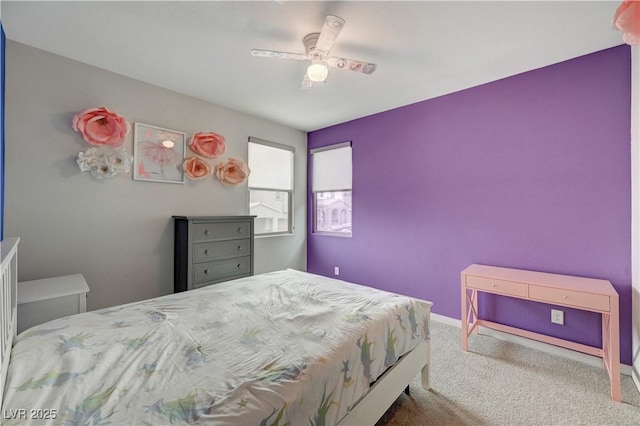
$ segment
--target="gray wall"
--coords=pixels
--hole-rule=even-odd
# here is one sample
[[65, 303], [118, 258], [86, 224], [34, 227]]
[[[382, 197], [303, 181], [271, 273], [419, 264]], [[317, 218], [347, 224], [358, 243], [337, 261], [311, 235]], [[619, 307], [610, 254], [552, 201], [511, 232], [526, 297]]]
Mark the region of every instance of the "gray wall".
[[[233, 188], [224, 187], [212, 178], [198, 183], [188, 180], [184, 185], [139, 181], [134, 181], [131, 174], [105, 180], [97, 180], [87, 173], [81, 173], [75, 161], [78, 153], [91, 147], [71, 127], [72, 116], [85, 108], [105, 106], [125, 117], [130, 123], [139, 122], [185, 132], [188, 140], [196, 131], [215, 131], [227, 137], [227, 151], [223, 158], [231, 156], [246, 160], [248, 135], [295, 146], [295, 232], [293, 236], [256, 238], [255, 251], [255, 271], [259, 273], [286, 268], [306, 269], [306, 133], [61, 57], [7, 40], [6, 61], [6, 150], [5, 237], [21, 237], [19, 253], [19, 281], [77, 273], [83, 273], [91, 289], [88, 300], [89, 310], [135, 301], [171, 293], [173, 286], [173, 215], [189, 215], [248, 214], [248, 193], [246, 184]], [[127, 137], [124, 147], [132, 154], [133, 130]]]

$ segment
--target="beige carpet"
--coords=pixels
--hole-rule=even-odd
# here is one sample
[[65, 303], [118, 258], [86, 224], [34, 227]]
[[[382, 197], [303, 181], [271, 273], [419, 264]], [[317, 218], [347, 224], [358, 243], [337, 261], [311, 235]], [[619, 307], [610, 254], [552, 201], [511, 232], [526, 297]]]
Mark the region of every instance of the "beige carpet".
[[431, 391], [422, 390], [417, 376], [411, 384], [411, 396], [401, 395], [376, 426], [425, 425], [640, 425], [640, 394], [629, 376], [622, 376], [622, 403], [616, 403], [609, 398], [609, 380], [606, 371], [580, 362], [542, 352], [492, 337], [479, 335], [470, 337], [469, 352], [465, 353], [460, 348], [460, 328], [432, 321], [431, 345]]

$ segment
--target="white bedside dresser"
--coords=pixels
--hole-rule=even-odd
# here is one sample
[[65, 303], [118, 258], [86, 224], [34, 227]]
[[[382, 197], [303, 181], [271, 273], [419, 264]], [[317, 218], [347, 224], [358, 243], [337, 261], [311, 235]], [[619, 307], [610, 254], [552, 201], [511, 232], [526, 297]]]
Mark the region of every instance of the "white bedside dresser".
[[55, 319], [79, 313], [86, 312], [86, 299], [89, 288], [82, 274], [71, 275], [21, 282], [17, 282], [17, 332], [19, 333], [33, 326]]

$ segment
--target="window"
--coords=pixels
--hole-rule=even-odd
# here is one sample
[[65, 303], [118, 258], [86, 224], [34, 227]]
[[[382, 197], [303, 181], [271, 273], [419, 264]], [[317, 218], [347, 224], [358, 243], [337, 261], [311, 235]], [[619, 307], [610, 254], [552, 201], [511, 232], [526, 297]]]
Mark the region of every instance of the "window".
[[312, 184], [314, 216], [314, 233], [350, 237], [352, 233], [352, 162], [351, 141], [311, 150], [312, 162]]
[[249, 193], [249, 210], [251, 215], [255, 215], [255, 235], [273, 235], [293, 233], [293, 223], [291, 214], [293, 202], [293, 186], [294, 148], [289, 146], [250, 137], [248, 147], [248, 164], [251, 171], [248, 181]]

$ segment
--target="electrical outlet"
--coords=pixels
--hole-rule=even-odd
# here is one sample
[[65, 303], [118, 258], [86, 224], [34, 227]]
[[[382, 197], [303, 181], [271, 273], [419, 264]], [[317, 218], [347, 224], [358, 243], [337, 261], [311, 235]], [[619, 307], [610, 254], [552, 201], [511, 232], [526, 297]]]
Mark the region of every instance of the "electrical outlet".
[[555, 324], [564, 325], [564, 312], [560, 310], [551, 309], [551, 322]]
[[340, 268], [337, 266], [335, 266], [334, 269], [334, 274], [335, 276], [339, 276], [340, 274]]

